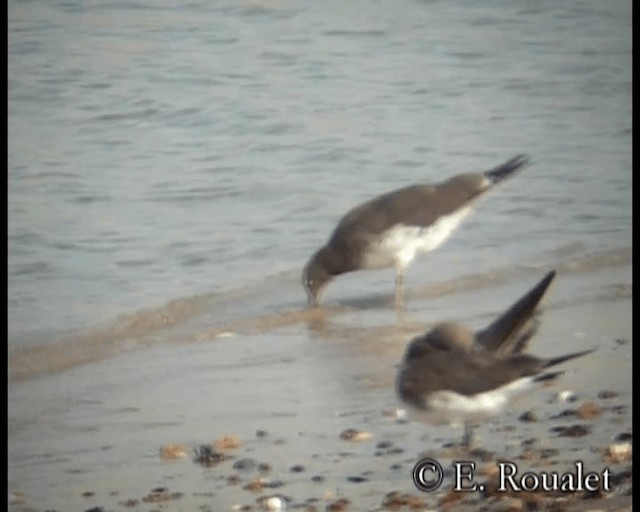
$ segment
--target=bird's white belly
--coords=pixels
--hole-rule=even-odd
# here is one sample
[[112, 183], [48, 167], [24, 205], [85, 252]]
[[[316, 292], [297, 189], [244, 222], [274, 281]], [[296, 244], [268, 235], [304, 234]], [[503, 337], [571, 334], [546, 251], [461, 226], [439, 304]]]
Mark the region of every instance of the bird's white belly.
[[397, 224], [388, 230], [381, 236], [370, 244], [364, 257], [363, 264], [365, 268], [374, 269], [394, 267], [406, 268], [418, 253], [424, 253], [432, 251], [442, 244], [453, 232], [470, 212], [472, 207], [468, 206], [459, 210], [453, 214], [441, 217], [430, 226], [426, 227]]
[[448, 424], [452, 426], [460, 426], [467, 422], [480, 422], [499, 415], [517, 398], [533, 387], [533, 381], [532, 377], [524, 377], [494, 390], [470, 396], [463, 395], [452, 391], [439, 391], [432, 394], [425, 400], [425, 409], [413, 409], [412, 415], [416, 420], [433, 425], [439, 425]]

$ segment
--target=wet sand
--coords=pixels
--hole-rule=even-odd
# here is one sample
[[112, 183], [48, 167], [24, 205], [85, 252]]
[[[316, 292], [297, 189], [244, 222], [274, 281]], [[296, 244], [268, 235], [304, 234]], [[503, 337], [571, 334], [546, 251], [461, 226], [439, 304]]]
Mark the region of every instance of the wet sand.
[[[397, 415], [400, 405], [393, 393], [394, 372], [409, 339], [437, 321], [456, 317], [478, 328], [534, 284], [544, 272], [528, 271], [513, 279], [505, 275], [460, 292], [443, 290], [436, 298], [410, 292], [407, 311], [399, 316], [375, 297], [369, 303], [339, 303], [319, 313], [293, 308], [277, 315], [260, 315], [250, 322], [204, 327], [196, 338], [178, 343], [139, 343], [131, 348], [61, 371], [35, 372], [9, 384], [9, 510], [106, 510], [262, 510], [267, 504], [261, 498], [277, 494], [286, 498], [288, 510], [522, 510], [631, 510], [631, 460], [612, 461], [605, 455], [609, 445], [632, 443], [631, 280], [630, 264], [601, 269], [560, 272], [545, 301], [542, 326], [530, 346], [531, 353], [550, 356], [587, 348], [598, 348], [593, 354], [564, 365], [565, 374], [556, 382], [516, 404], [510, 413], [475, 430], [483, 451], [467, 456], [451, 445], [463, 434], [453, 429], [428, 427]], [[451, 462], [462, 457], [474, 461], [483, 470], [477, 481], [489, 480], [498, 459], [516, 462], [520, 470], [569, 472], [581, 460], [586, 470], [601, 473], [607, 466], [616, 478], [612, 491], [587, 496], [582, 492], [557, 494], [451, 493]], [[447, 470], [442, 488], [428, 494], [417, 490], [412, 479], [413, 466], [423, 454], [437, 458]], [[208, 465], [195, 461], [194, 450], [223, 436], [236, 436], [241, 446], [222, 452], [227, 456]], [[160, 449], [171, 443], [183, 444], [189, 456], [175, 460], [161, 460]], [[358, 443], [339, 437], [347, 429], [369, 432], [371, 437]], [[567, 390], [576, 398], [565, 402], [556, 396]]]

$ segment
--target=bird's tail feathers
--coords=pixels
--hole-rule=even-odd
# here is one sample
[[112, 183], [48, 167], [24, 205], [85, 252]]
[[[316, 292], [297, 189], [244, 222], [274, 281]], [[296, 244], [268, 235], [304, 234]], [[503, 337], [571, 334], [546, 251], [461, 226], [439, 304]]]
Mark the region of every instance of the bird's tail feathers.
[[548, 368], [582, 356], [589, 354], [595, 351], [597, 349], [591, 349], [582, 351], [569, 354], [548, 360], [545, 366]]
[[538, 305], [555, 276], [556, 271], [549, 271], [544, 278], [516, 302], [490, 325], [478, 334], [478, 340], [486, 349], [500, 355], [515, 354], [525, 349], [529, 340], [535, 333], [539, 324], [539, 320], [536, 315], [536, 309]]
[[528, 156], [521, 154], [516, 156], [504, 163], [484, 173], [485, 177], [489, 179], [494, 184], [498, 183], [511, 175], [516, 171], [520, 169], [529, 162]]

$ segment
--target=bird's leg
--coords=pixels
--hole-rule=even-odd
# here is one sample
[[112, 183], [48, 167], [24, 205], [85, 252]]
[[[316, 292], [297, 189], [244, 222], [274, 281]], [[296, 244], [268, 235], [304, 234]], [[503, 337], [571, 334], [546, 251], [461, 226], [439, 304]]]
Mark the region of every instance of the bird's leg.
[[403, 307], [404, 285], [404, 268], [399, 265], [396, 268], [396, 286], [395, 307]]
[[464, 434], [462, 440], [462, 448], [469, 454], [473, 447], [473, 428], [471, 424], [465, 421], [464, 430]]

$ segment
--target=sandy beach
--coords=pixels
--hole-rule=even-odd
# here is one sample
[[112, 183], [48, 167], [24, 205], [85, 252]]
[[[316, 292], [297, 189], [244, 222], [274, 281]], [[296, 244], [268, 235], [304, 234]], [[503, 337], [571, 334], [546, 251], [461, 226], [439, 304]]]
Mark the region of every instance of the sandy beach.
[[[547, 356], [594, 347], [596, 352], [562, 367], [565, 373], [552, 385], [516, 403], [511, 413], [476, 429], [480, 451], [465, 455], [455, 446], [462, 433], [454, 429], [428, 427], [405, 418], [392, 388], [396, 369], [408, 341], [433, 323], [452, 316], [478, 328], [535, 282], [539, 273], [531, 270], [516, 278], [485, 279], [463, 291], [441, 289], [437, 298], [427, 297], [435, 291], [412, 289], [407, 310], [399, 317], [391, 308], [378, 304], [329, 305], [317, 312], [302, 308], [200, 331], [199, 339], [151, 345], [67, 369], [27, 378], [25, 374], [9, 386], [9, 509], [14, 511], [157, 510], [262, 510], [269, 506], [268, 497], [278, 495], [289, 510], [523, 510], [631, 510], [631, 462], [624, 453], [632, 441], [631, 285], [629, 265], [614, 265], [598, 270], [566, 267], [558, 276], [545, 301], [542, 326], [529, 351]], [[495, 479], [497, 460], [513, 461], [521, 472], [571, 472], [579, 460], [587, 471], [600, 473], [609, 468], [613, 484], [608, 492], [530, 493], [452, 492], [452, 462], [461, 458], [476, 463], [479, 483]], [[440, 489], [428, 493], [417, 490], [412, 478], [413, 467], [422, 456], [434, 457], [445, 469], [445, 479]], [[181, 445], [185, 456], [172, 461], [160, 456], [162, 447]], [[225, 436], [234, 439], [233, 446], [201, 451], [200, 461], [195, 452]], [[348, 428], [362, 433], [362, 440], [345, 440], [340, 436]], [[619, 460], [607, 453], [612, 445], [623, 446]]]

